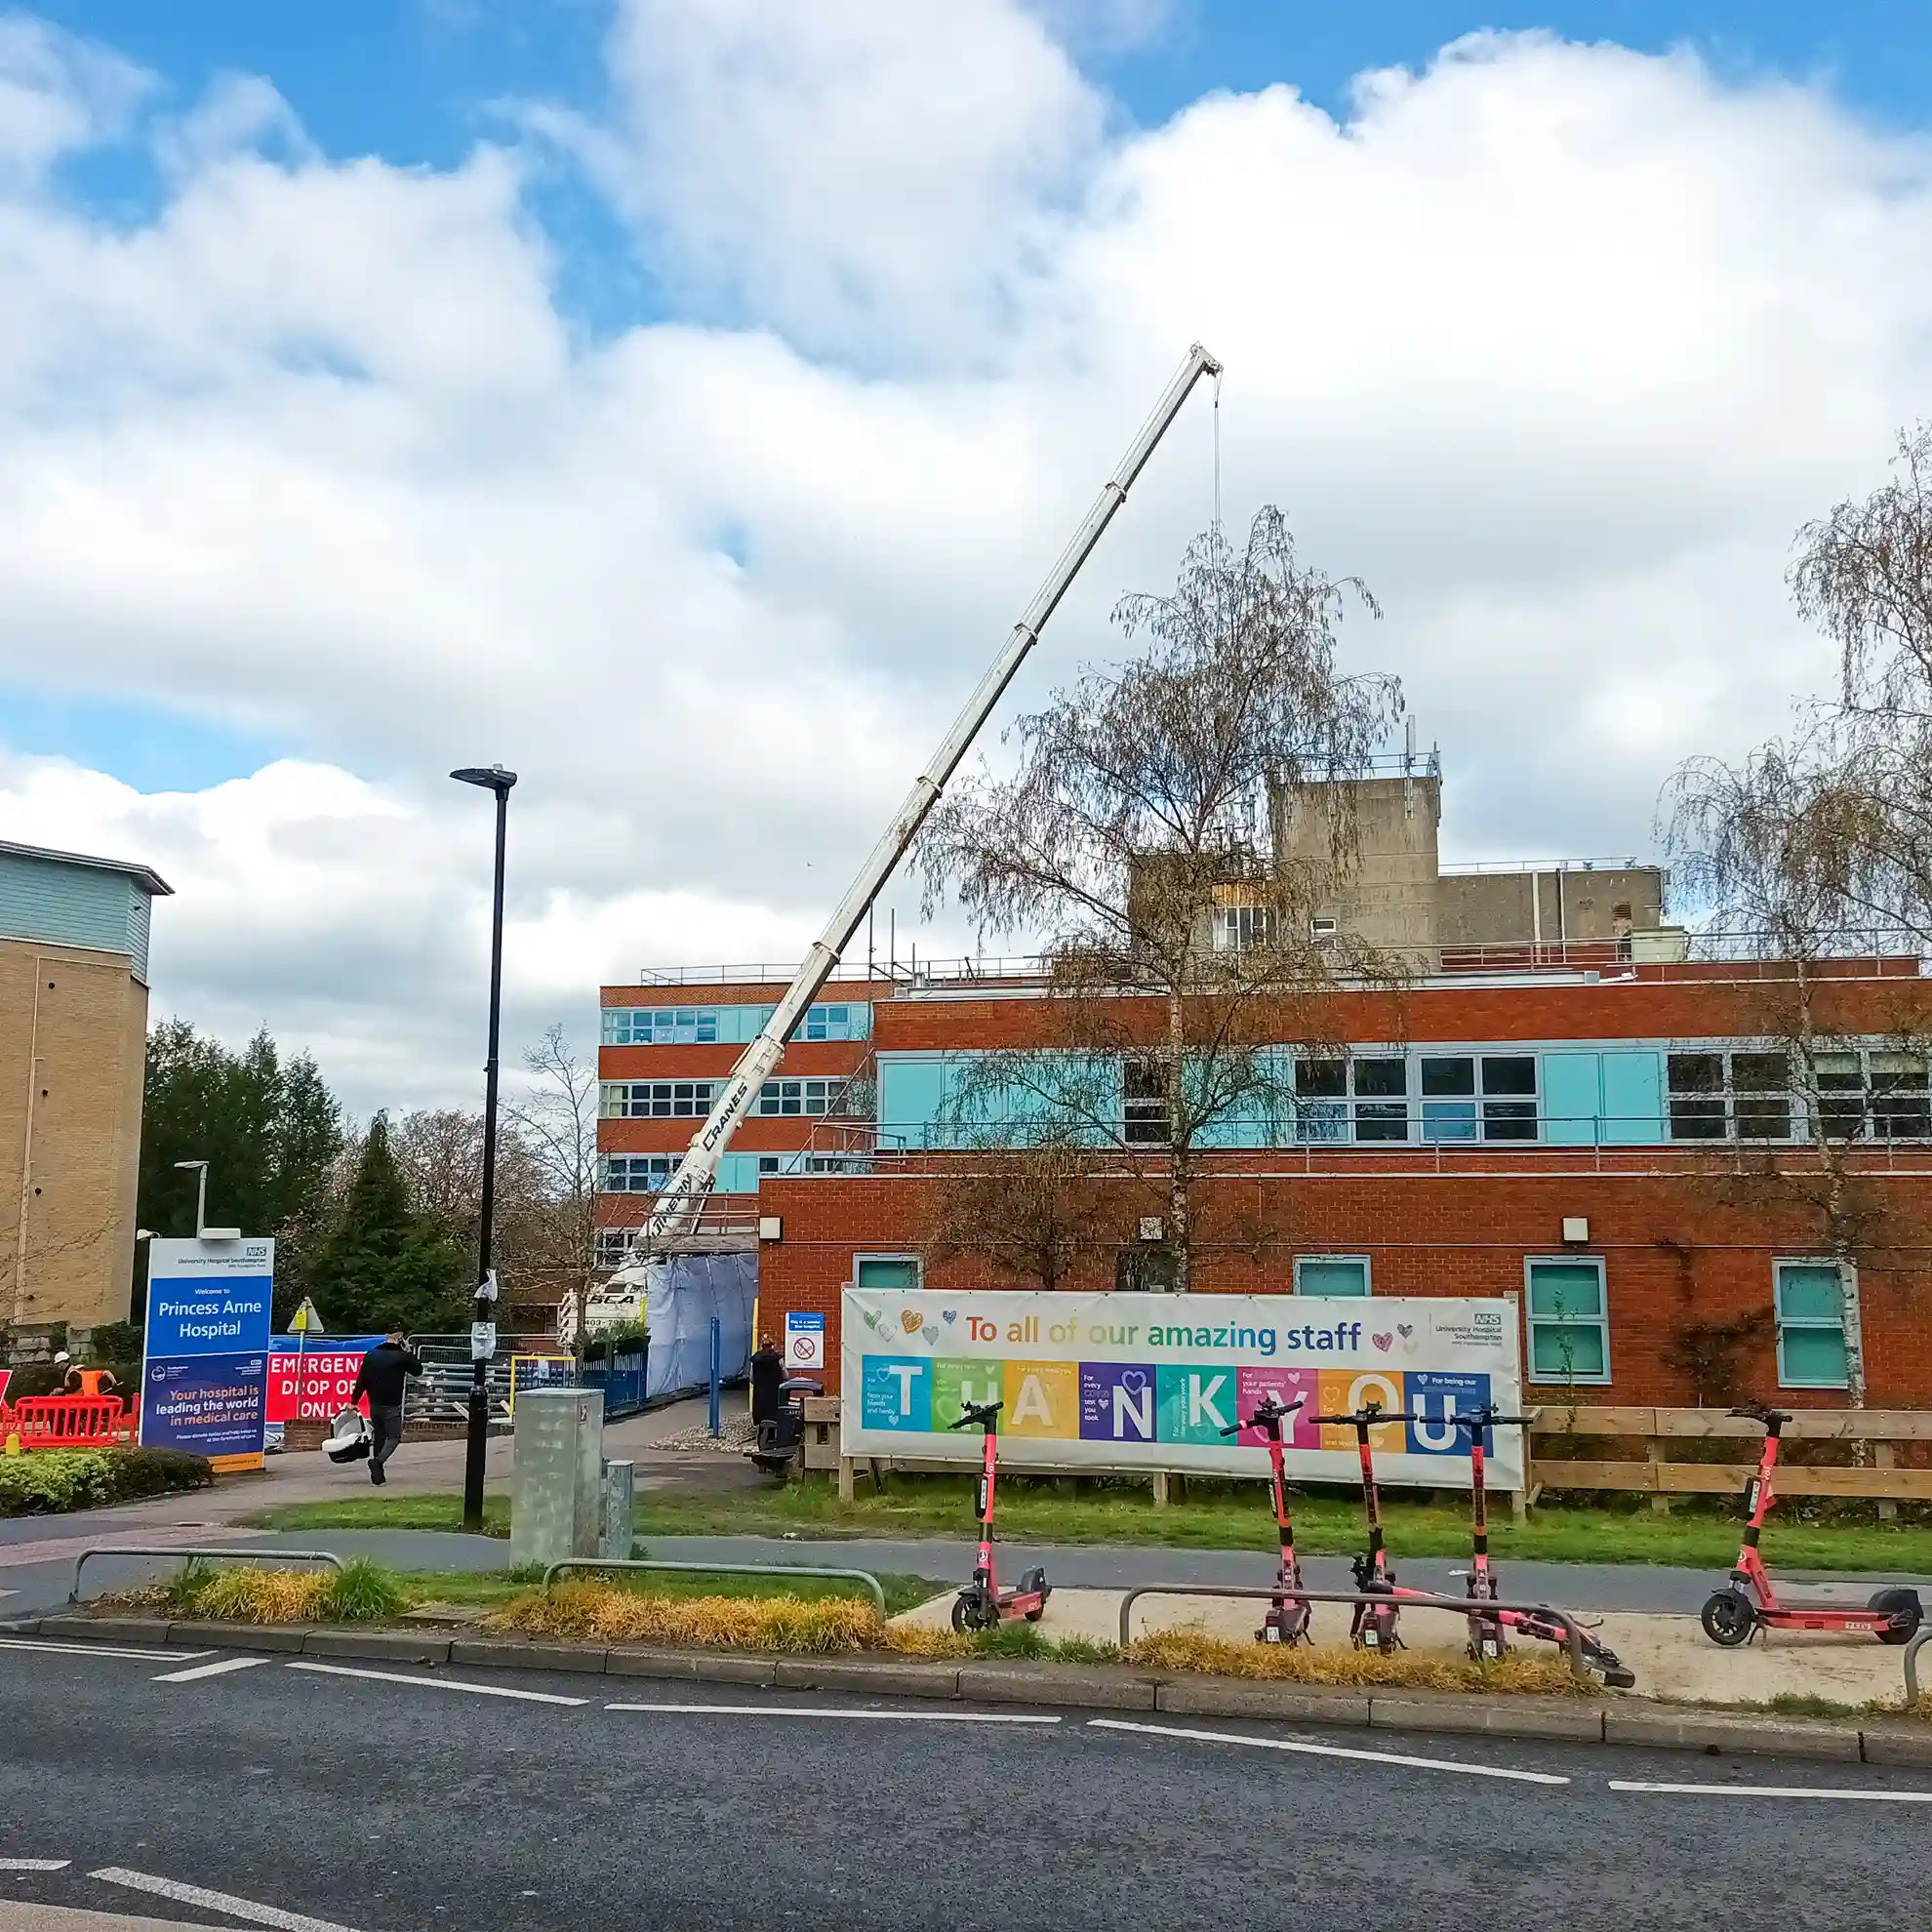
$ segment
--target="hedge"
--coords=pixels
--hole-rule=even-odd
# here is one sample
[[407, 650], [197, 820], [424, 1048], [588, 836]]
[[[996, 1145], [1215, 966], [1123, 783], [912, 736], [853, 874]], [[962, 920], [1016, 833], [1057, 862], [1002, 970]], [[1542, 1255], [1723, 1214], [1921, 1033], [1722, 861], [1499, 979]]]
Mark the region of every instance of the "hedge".
[[212, 1483], [212, 1469], [207, 1458], [172, 1449], [133, 1449], [125, 1450], [37, 1450], [15, 1456], [0, 1456], [0, 1516], [62, 1513], [125, 1501], [207, 1487]]

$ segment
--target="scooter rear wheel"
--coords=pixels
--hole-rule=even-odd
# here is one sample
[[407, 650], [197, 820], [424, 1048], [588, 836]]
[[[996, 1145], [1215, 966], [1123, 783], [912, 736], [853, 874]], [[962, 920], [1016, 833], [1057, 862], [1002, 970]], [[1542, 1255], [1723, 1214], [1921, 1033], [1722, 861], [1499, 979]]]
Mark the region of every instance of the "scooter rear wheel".
[[1879, 1642], [1895, 1646], [1907, 1644], [1916, 1632], [1922, 1620], [1922, 1606], [1916, 1591], [1902, 1588], [1892, 1588], [1876, 1591], [1869, 1600], [1868, 1609], [1897, 1618], [1901, 1612], [1908, 1613], [1904, 1620], [1877, 1633]]
[[1735, 1647], [1746, 1642], [1755, 1627], [1756, 1617], [1750, 1603], [1738, 1591], [1720, 1590], [1713, 1593], [1704, 1604], [1700, 1617], [1703, 1629], [1711, 1641], [1723, 1647]]

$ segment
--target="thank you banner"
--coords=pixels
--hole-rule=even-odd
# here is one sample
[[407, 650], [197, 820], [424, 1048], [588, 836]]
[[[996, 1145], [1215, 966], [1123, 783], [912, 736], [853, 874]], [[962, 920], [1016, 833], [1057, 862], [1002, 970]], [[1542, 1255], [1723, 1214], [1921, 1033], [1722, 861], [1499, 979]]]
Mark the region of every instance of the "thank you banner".
[[[1469, 1436], [1448, 1419], [1492, 1400], [1509, 1414], [1521, 1412], [1517, 1308], [1505, 1299], [1354, 1299], [998, 1292], [961, 1294], [847, 1288], [842, 1304], [842, 1454], [977, 1463], [982, 1453], [977, 1429], [951, 1430], [965, 1402], [1000, 1401], [1000, 1459], [1009, 1466], [1264, 1474], [1267, 1438], [1251, 1428], [1226, 1438], [1222, 1429], [1245, 1423], [1263, 1397], [1307, 1398], [1286, 1440], [1289, 1474], [1307, 1480], [1353, 1480], [1360, 1472], [1353, 1429], [1313, 1421], [1378, 1400], [1391, 1420], [1371, 1431], [1378, 1476], [1397, 1484], [1447, 1486], [1468, 1483]], [[1524, 1455], [1518, 1429], [1497, 1429], [1489, 1446], [1491, 1480], [1502, 1489], [1521, 1486]]]
[[140, 1439], [144, 1446], [180, 1448], [207, 1456], [218, 1469], [260, 1468], [263, 1461], [273, 1271], [273, 1241], [265, 1237], [217, 1241], [155, 1239], [151, 1247], [141, 1401]]

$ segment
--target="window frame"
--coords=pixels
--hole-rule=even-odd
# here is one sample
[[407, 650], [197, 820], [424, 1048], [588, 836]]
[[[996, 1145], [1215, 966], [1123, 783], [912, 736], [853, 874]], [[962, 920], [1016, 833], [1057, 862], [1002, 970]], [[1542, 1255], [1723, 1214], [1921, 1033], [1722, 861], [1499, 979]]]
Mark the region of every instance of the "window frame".
[[[599, 1118], [618, 1120], [662, 1119], [704, 1119], [708, 1116], [722, 1078], [699, 1078], [600, 1080]], [[655, 1091], [648, 1091], [640, 1111], [631, 1097], [634, 1089], [665, 1090], [663, 1102], [665, 1111], [659, 1111], [659, 1097]], [[623, 1107], [613, 1111], [608, 1102], [615, 1091], [624, 1095]], [[680, 1087], [691, 1090], [681, 1098], [677, 1091]]]
[[717, 1007], [688, 1006], [604, 1007], [599, 1041], [606, 1046], [716, 1044], [719, 1038], [720, 1015]]
[[924, 1290], [923, 1260], [918, 1254], [900, 1251], [855, 1251], [853, 1258], [852, 1285], [858, 1287], [862, 1285], [859, 1280], [862, 1264], [879, 1262], [911, 1265], [914, 1276], [911, 1286], [913, 1292]]
[[[1523, 1260], [1524, 1383], [1548, 1387], [1608, 1387], [1613, 1377], [1606, 1260], [1600, 1255], [1573, 1254], [1527, 1254]], [[1544, 1374], [1537, 1371], [1535, 1355], [1536, 1329], [1541, 1325], [1581, 1326], [1593, 1321], [1601, 1333], [1603, 1368], [1602, 1374]], [[1599, 1312], [1594, 1316], [1537, 1315], [1534, 1301], [1534, 1270], [1539, 1267], [1594, 1268], [1598, 1284]]]
[[[1308, 1298], [1328, 1301], [1347, 1301], [1374, 1299], [1372, 1257], [1367, 1254], [1336, 1254], [1296, 1255], [1293, 1264], [1293, 1293], [1298, 1297], [1308, 1294]], [[1340, 1296], [1306, 1290], [1302, 1287], [1304, 1263], [1359, 1265], [1363, 1286], [1360, 1296]]]
[[[1781, 1389], [1823, 1390], [1844, 1390], [1850, 1387], [1851, 1342], [1844, 1321], [1844, 1272], [1842, 1264], [1831, 1256], [1781, 1256], [1773, 1258], [1773, 1308], [1776, 1336], [1777, 1386]], [[1787, 1268], [1827, 1268], [1838, 1276], [1840, 1301], [1835, 1322], [1813, 1317], [1787, 1317], [1782, 1307], [1782, 1274]], [[1839, 1337], [1845, 1363], [1844, 1376], [1838, 1381], [1790, 1380], [1786, 1365], [1786, 1332], [1788, 1327], [1803, 1331], [1835, 1333]]]
[[[598, 1192], [618, 1194], [655, 1194], [661, 1191], [674, 1174], [683, 1155], [653, 1150], [617, 1150], [599, 1154]], [[627, 1177], [624, 1185], [616, 1185], [613, 1178], [615, 1163], [665, 1163], [664, 1175], [655, 1186], [637, 1187], [630, 1185]]]

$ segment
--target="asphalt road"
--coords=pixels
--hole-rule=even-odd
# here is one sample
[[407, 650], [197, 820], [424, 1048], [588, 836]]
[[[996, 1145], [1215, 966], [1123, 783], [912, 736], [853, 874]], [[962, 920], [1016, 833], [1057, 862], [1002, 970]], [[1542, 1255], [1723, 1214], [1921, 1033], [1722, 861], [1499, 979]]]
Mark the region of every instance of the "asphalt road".
[[[1500, 1926], [1588, 1932], [1702, 1926], [1759, 1913], [1790, 1931], [1886, 1932], [1920, 1921], [1932, 1805], [1932, 1778], [1874, 1767], [1271, 1727], [1220, 1720], [1013, 1712], [594, 1677], [518, 1675], [246, 1660], [227, 1672], [164, 1681], [230, 1659], [0, 1646], [0, 1898], [220, 1925], [277, 1924], [301, 1932], [496, 1932], [496, 1928], [855, 1928], [945, 1932], [979, 1924], [1073, 1932], [1330, 1923], [1356, 1929]], [[540, 1693], [550, 1702], [478, 1694], [458, 1683]]]

